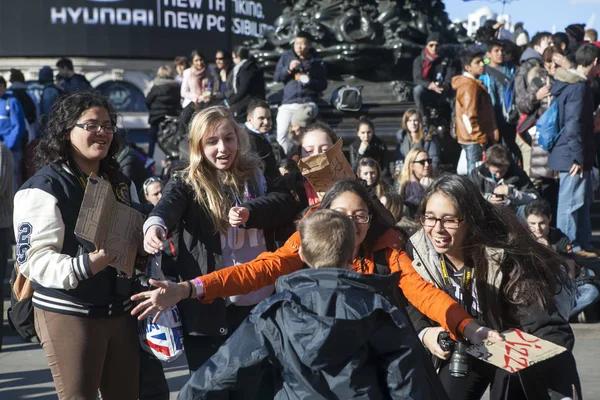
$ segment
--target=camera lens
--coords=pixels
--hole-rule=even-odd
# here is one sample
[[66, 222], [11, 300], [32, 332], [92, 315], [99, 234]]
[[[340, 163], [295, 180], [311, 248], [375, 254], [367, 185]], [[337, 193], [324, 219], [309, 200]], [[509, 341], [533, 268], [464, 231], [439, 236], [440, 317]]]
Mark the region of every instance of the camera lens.
[[469, 374], [470, 368], [468, 356], [466, 350], [468, 346], [465, 343], [460, 342], [456, 343], [454, 351], [450, 359], [449, 367], [449, 371], [452, 377], [459, 378], [465, 378]]

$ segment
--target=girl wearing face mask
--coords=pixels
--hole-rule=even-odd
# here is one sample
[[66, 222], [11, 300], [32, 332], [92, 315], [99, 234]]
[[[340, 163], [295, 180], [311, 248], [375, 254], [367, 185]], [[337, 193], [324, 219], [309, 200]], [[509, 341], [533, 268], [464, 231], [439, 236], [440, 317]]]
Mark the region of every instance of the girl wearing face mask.
[[[263, 230], [274, 226], [279, 220], [292, 219], [294, 207], [292, 196], [273, 194], [269, 197], [269, 207], [279, 212], [257, 214], [258, 221], [252, 228], [244, 226], [232, 227], [228, 222], [229, 215], [238, 217], [243, 204], [253, 199], [260, 202], [263, 195], [270, 189], [262, 171], [262, 162], [255, 153], [250, 151], [248, 135], [237, 123], [224, 106], [208, 108], [196, 114], [190, 125], [190, 166], [170, 181], [164, 189], [161, 198], [144, 225], [144, 247], [151, 253], [161, 252], [167, 234], [177, 227], [176, 237], [180, 238], [177, 266], [179, 275], [184, 279], [191, 279], [233, 265], [251, 260], [266, 250], [275, 248], [272, 239], [265, 236]], [[204, 305], [196, 301], [186, 300], [179, 305], [184, 331], [185, 350], [190, 370], [194, 371], [209, 358], [247, 316], [254, 304], [271, 294], [273, 287], [268, 287], [247, 296], [233, 297]], [[192, 291], [194, 286], [190, 283], [187, 290]]]
[[184, 108], [192, 103], [209, 103], [212, 99], [213, 95], [219, 91], [219, 82], [217, 77], [213, 75], [208, 66], [205, 55], [194, 49], [191, 54], [192, 66], [184, 71], [181, 87], [181, 96], [183, 100], [182, 107]]
[[349, 146], [350, 165], [355, 171], [361, 158], [368, 157], [374, 159], [381, 167], [383, 176], [389, 176], [389, 167], [386, 160], [387, 146], [382, 140], [375, 135], [374, 123], [364, 116], [359, 119], [357, 126], [357, 133], [358, 139]]
[[[499, 338], [497, 332], [487, 330], [471, 320], [466, 312], [446, 294], [421, 280], [413, 269], [407, 256], [402, 249], [403, 243], [403, 235], [393, 228], [393, 223], [388, 213], [379, 201], [373, 199], [363, 184], [356, 180], [344, 180], [334, 183], [325, 195], [321, 204], [313, 208], [337, 210], [347, 215], [354, 221], [356, 240], [355, 256], [352, 269], [359, 272], [369, 274], [374, 273], [387, 274], [400, 271], [399, 287], [410, 302], [421, 311], [447, 328], [458, 337], [465, 336], [476, 342], [485, 337]], [[283, 246], [273, 253], [264, 253], [251, 262], [198, 277], [194, 282], [195, 293], [187, 292], [188, 283], [153, 282], [162, 289], [138, 294], [132, 298], [142, 301], [131, 313], [140, 313], [140, 319], [152, 312], [162, 310], [188, 297], [197, 297], [204, 302], [210, 302], [223, 297], [250, 292], [275, 283], [278, 277], [302, 268], [303, 264], [298, 253], [301, 244], [299, 235], [296, 231]]]
[[[420, 222], [423, 228], [412, 236], [407, 247], [412, 255], [414, 269], [427, 281], [442, 289], [458, 301], [477, 321], [500, 331], [516, 328], [567, 348], [567, 352], [528, 368], [514, 375], [477, 359], [470, 358], [471, 371], [465, 379], [450, 376], [448, 362], [443, 360], [439, 375], [451, 399], [479, 399], [491, 384], [490, 399], [543, 399], [573, 397], [573, 387], [580, 393], [580, 385], [573, 354], [574, 336], [568, 323], [562, 318], [553, 301], [554, 295], [564, 290], [564, 273], [558, 255], [537, 241], [511, 210], [493, 206], [482, 197], [474, 184], [469, 178], [456, 175], [445, 175], [433, 182], [422, 201]], [[426, 347], [437, 357], [447, 361], [450, 355], [438, 346], [437, 337], [443, 329], [434, 327], [424, 319], [414, 319], [413, 323]]]
[[404, 214], [414, 219], [414, 217], [418, 206], [427, 188], [431, 184], [433, 173], [432, 160], [428, 152], [422, 149], [416, 148], [409, 151], [405, 159], [404, 165], [400, 175], [397, 181], [397, 190], [404, 199], [405, 204], [408, 208]]
[[99, 391], [103, 399], [138, 399], [139, 350], [136, 323], [130, 316], [131, 280], [110, 265], [116, 258], [104, 249], [96, 249], [93, 244], [78, 237], [74, 234], [78, 211], [81, 207], [88, 178], [92, 173], [109, 181], [117, 201], [129, 206], [138, 201], [135, 188], [127, 178], [120, 173], [115, 157], [119, 147], [114, 137], [118, 116], [107, 99], [96, 92], [76, 92], [60, 99], [55, 105], [37, 149], [37, 162], [40, 169], [20, 188], [15, 197], [13, 218], [17, 243], [16, 257], [21, 273], [32, 282], [36, 331], [49, 363], [59, 399], [95, 399]]
[[358, 177], [366, 182], [368, 187], [373, 189], [378, 198], [381, 198], [385, 193], [391, 189], [391, 188], [386, 182], [382, 180], [381, 174], [381, 170], [379, 164], [373, 159], [368, 157], [364, 157], [359, 161], [356, 173]]
[[396, 168], [397, 174], [399, 174], [403, 163], [410, 150], [417, 148], [423, 149], [427, 151], [433, 160], [433, 167], [437, 169], [440, 161], [440, 146], [438, 136], [425, 131], [423, 124], [423, 119], [419, 111], [413, 108], [405, 111], [402, 121], [402, 129], [397, 133], [396, 156]]

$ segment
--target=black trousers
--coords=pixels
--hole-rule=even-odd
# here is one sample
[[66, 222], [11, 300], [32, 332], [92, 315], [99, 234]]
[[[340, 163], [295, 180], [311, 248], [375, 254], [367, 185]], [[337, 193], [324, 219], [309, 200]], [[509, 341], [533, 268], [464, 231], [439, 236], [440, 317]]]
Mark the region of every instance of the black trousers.
[[574, 358], [571, 352], [568, 351], [528, 368], [516, 374], [512, 374], [469, 356], [471, 364], [471, 371], [466, 378], [455, 378], [450, 375], [448, 361], [444, 362], [440, 370], [439, 375], [443, 385], [451, 400], [480, 400], [489, 385], [490, 387], [490, 400], [555, 400], [573, 396], [572, 391], [573, 389], [579, 393], [581, 399], [581, 388]]
[[157, 141], [157, 137], [159, 129], [159, 124], [166, 118], [161, 118], [161, 119], [151, 124], [149, 129], [148, 136], [148, 157], [153, 158], [155, 148]]
[[193, 372], [200, 368], [206, 361], [216, 353], [219, 348], [233, 333], [250, 313], [254, 306], [239, 306], [231, 305], [227, 307], [227, 312], [228, 334], [219, 336], [198, 336], [184, 335], [184, 349], [187, 359], [190, 372]]
[[[5, 293], [3, 293], [4, 285], [4, 279], [6, 275], [6, 272], [11, 245], [11, 239], [13, 236], [13, 232], [11, 227], [4, 228], [0, 228], [0, 297], [0, 319], [2, 319], [4, 314], [4, 299]], [[2, 350], [3, 336], [3, 321], [0, 321], [0, 351]]]
[[140, 362], [139, 393], [139, 400], [169, 400], [170, 393], [162, 365], [160, 361], [146, 351], [140, 348]]

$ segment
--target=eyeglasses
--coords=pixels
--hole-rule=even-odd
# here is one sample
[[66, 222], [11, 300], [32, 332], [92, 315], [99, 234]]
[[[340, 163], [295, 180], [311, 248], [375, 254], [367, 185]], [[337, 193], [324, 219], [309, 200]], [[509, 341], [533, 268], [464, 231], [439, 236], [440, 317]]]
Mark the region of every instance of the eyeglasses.
[[361, 224], [367, 224], [369, 223], [371, 219], [371, 215], [362, 215], [358, 214], [360, 215], [346, 215], [350, 218], [356, 223]]
[[440, 46], [440, 44], [436, 43], [430, 43], [432, 44], [428, 44], [427, 47], [434, 48], [439, 48]]
[[112, 125], [102, 125], [94, 123], [90, 123], [88, 124], [75, 124], [75, 126], [83, 129], [91, 133], [98, 133], [101, 131], [99, 130], [104, 130], [105, 133], [109, 134], [113, 134], [117, 131], [117, 127]]
[[419, 217], [421, 224], [425, 227], [434, 228], [438, 221], [440, 222], [442, 228], [451, 229], [456, 229], [459, 227], [460, 223], [464, 221], [464, 219], [455, 217], [451, 217], [437, 218], [431, 216], [423, 215]]
[[423, 165], [427, 164], [426, 163], [431, 165], [433, 160], [431, 159], [433, 158], [429, 158], [427, 159], [420, 160], [416, 161], [413, 161], [413, 163], [417, 163]]
[[161, 179], [158, 177], [149, 177], [151, 178], [147, 178], [143, 183], [142, 187], [144, 194], [147, 194], [147, 189], [150, 184], [157, 182], [161, 182]]

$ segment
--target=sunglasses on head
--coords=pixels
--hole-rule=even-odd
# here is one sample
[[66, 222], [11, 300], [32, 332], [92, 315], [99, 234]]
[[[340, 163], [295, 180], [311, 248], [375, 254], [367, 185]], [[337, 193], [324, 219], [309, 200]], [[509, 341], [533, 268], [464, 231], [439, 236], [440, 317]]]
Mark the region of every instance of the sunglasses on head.
[[157, 182], [161, 182], [161, 179], [158, 177], [150, 177], [143, 182], [142, 188], [144, 193], [146, 193], [147, 189], [148, 186], [153, 183]]
[[432, 158], [429, 158], [421, 160], [412, 162], [415, 163], [417, 163], [423, 165], [427, 164], [426, 163], [431, 165], [432, 163]]
[[359, 165], [364, 166], [375, 167], [376, 163], [376, 161], [372, 160], [362, 159], [359, 163]]

